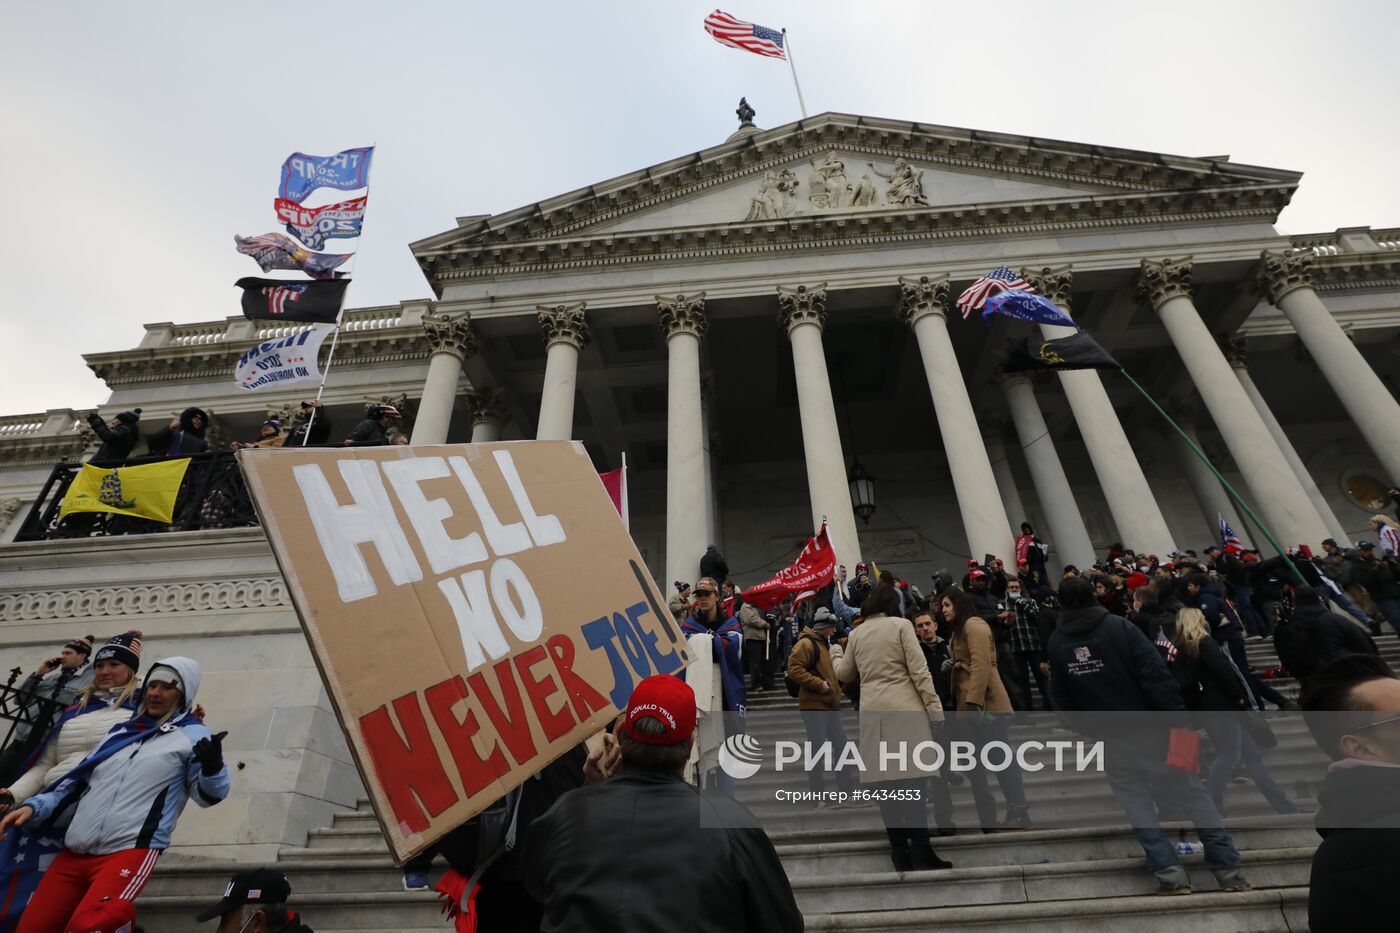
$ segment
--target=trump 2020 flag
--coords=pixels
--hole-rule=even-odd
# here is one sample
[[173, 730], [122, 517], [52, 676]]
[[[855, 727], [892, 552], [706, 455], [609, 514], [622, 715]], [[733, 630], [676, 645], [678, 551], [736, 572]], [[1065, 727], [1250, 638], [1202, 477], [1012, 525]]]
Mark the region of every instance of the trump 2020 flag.
[[320, 207], [308, 208], [288, 199], [277, 199], [274, 206], [278, 219], [285, 223], [287, 232], [296, 237], [309, 248], [320, 250], [328, 239], [356, 238], [360, 236], [368, 197], [362, 196]]
[[1077, 328], [1077, 324], [1050, 299], [1030, 291], [1007, 291], [987, 297], [983, 309], [983, 322], [988, 325], [995, 314], [1038, 323]]
[[238, 280], [235, 285], [243, 290], [242, 309], [246, 318], [311, 323], [336, 323], [350, 278], [303, 282], [246, 277]]
[[334, 331], [334, 327], [309, 327], [297, 333], [277, 340], [260, 343], [251, 348], [240, 357], [235, 369], [234, 381], [242, 389], [252, 391], [272, 386], [282, 386], [305, 382], [320, 382], [321, 375], [318, 365], [319, 350], [325, 338]]
[[105, 512], [147, 519], [167, 524], [172, 521], [174, 508], [190, 459], [181, 458], [151, 464], [106, 469], [86, 464], [74, 479], [61, 502], [60, 517], [76, 512]]
[[374, 147], [362, 147], [342, 151], [331, 156], [316, 156], [298, 152], [292, 154], [283, 163], [278, 197], [301, 203], [313, 190], [324, 187], [340, 190], [351, 190], [366, 187]]

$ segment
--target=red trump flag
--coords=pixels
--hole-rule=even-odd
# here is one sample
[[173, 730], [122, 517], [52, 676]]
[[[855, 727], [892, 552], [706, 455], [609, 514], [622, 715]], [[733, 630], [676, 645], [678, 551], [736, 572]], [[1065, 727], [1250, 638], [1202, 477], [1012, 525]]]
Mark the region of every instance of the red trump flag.
[[808, 540], [795, 562], [782, 570], [772, 578], [742, 592], [744, 600], [764, 610], [770, 609], [779, 604], [790, 595], [800, 593], [806, 590], [817, 590], [825, 586], [835, 578], [836, 568], [836, 558], [825, 521], [817, 534]]

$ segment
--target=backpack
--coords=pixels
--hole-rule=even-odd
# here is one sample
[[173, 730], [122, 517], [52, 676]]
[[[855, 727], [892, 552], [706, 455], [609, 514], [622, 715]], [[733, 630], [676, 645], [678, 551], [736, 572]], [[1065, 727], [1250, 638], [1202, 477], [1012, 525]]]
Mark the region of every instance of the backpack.
[[[811, 665], [805, 668], [809, 673], [815, 673], [814, 668], [820, 659], [820, 649], [816, 639], [810, 635], [804, 635], [799, 638], [799, 643], [803, 640], [811, 640], [814, 645], [814, 654]], [[801, 685], [784, 671], [784, 684], [790, 697], [795, 698], [799, 696]]]

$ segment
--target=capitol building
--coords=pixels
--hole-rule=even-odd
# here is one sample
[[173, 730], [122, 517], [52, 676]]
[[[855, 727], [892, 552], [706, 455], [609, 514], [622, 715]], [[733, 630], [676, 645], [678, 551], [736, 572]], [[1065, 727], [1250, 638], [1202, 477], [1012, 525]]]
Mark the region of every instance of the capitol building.
[[[695, 578], [700, 554], [715, 543], [743, 586], [787, 564], [825, 517], [842, 563], [868, 559], [925, 588], [932, 573], [993, 554], [1008, 560], [1022, 520], [1049, 544], [1051, 567], [1091, 564], [1113, 542], [1160, 555], [1214, 541], [1220, 514], [1255, 547], [1266, 544], [1184, 442], [1118, 371], [1002, 375], [1005, 339], [1042, 333], [1029, 323], [962, 317], [953, 301], [975, 279], [1004, 264], [1058, 304], [1182, 424], [1284, 545], [1356, 541], [1400, 477], [1400, 231], [1357, 226], [1303, 235], [1281, 235], [1274, 223], [1304, 179], [1299, 172], [1236, 163], [1227, 156], [1179, 156], [830, 112], [767, 130], [744, 118], [734, 134], [705, 149], [496, 215], [472, 214], [410, 246], [436, 299], [348, 310], [324, 396], [336, 443], [379, 401], [401, 406], [412, 444], [571, 438], [584, 444], [600, 472], [628, 465], [631, 534], [660, 586]], [[266, 541], [250, 518], [142, 535], [73, 538], [52, 535], [53, 501], [72, 467], [96, 448], [83, 411], [61, 410], [0, 416], [0, 641], [7, 664], [29, 670], [67, 638], [141, 628], [154, 655], [189, 654], [205, 667], [200, 699], [227, 740], [235, 790], [224, 805], [185, 814], [175, 838], [178, 853], [268, 862], [354, 805], [364, 792]], [[83, 358], [111, 392], [94, 407], [104, 418], [140, 406], [146, 434], [194, 403], [212, 414], [211, 441], [251, 440], [270, 412], [289, 417], [309, 389], [244, 392], [231, 381], [235, 360], [256, 341], [289, 332], [289, 325], [189, 310], [189, 321], [150, 323], [123, 348], [95, 348]]]

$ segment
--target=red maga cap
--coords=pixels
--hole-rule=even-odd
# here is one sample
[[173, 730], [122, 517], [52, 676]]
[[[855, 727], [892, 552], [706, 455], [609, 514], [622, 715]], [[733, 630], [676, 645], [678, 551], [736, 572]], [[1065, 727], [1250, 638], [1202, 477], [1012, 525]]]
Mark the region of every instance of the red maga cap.
[[[687, 739], [694, 731], [697, 713], [694, 690], [677, 677], [662, 674], [650, 676], [642, 680], [633, 691], [629, 699], [622, 727], [630, 739], [642, 744], [653, 745], [675, 745]], [[634, 723], [644, 717], [650, 717], [660, 722], [665, 728], [660, 735], [647, 735], [634, 728]]]

